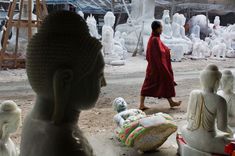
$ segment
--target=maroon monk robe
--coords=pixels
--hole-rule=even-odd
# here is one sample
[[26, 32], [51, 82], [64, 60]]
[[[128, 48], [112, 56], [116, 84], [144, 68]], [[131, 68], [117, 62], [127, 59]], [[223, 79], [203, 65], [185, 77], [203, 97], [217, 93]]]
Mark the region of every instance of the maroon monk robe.
[[176, 83], [174, 81], [174, 77], [172, 68], [171, 64], [170, 51], [162, 42], [160, 39], [160, 36], [152, 33], [152, 34], [149, 40], [147, 49], [146, 58], [148, 62], [148, 66], [147, 67], [145, 80], [141, 91], [141, 95], [144, 96], [151, 97], [164, 98], [168, 98], [175, 97], [175, 87]]

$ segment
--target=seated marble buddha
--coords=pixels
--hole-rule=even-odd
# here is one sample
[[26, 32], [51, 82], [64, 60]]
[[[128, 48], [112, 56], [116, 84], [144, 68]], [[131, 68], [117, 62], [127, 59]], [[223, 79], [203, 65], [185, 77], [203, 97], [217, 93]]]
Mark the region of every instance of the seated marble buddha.
[[233, 90], [234, 81], [234, 77], [231, 71], [230, 70], [226, 70], [222, 72], [221, 86], [221, 90], [217, 93], [225, 99], [227, 103], [228, 113], [228, 123], [231, 127], [235, 127], [235, 94]]
[[[188, 148], [183, 149], [191, 149], [191, 155], [199, 156], [203, 156], [207, 154], [213, 153], [220, 154], [225, 154], [224, 149], [227, 144], [230, 143], [232, 135], [232, 131], [228, 125], [227, 112], [227, 105], [225, 100], [220, 96], [216, 94], [220, 81], [221, 77], [221, 73], [215, 65], [209, 65], [201, 72], [200, 79], [202, 87], [202, 90], [193, 90], [190, 95], [188, 106], [187, 117], [187, 125], [182, 128], [181, 133], [182, 131], [182, 136], [186, 143]], [[188, 155], [184, 153], [180, 155]]]
[[48, 15], [43, 22], [38, 32], [33, 37], [29, 43], [27, 51], [27, 64], [26, 69], [29, 81], [36, 94], [36, 100], [33, 108], [26, 118], [23, 124], [20, 156], [89, 156], [93, 155], [92, 149], [80, 130], [78, 126], [79, 115], [82, 110], [88, 109], [93, 107], [97, 100], [100, 92], [101, 82], [103, 75], [104, 61], [101, 52], [101, 45], [98, 40], [90, 36], [88, 28], [83, 18], [76, 13], [65, 11], [60, 11]]

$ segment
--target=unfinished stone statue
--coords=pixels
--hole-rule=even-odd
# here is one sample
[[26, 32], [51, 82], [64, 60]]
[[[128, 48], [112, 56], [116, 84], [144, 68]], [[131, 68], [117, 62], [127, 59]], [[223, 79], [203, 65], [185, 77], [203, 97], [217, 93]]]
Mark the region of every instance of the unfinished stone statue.
[[124, 144], [129, 147], [133, 147], [143, 152], [157, 150], [167, 139], [167, 138], [177, 130], [177, 127], [173, 120], [169, 115], [162, 113], [158, 113], [151, 115], [147, 115], [142, 111], [138, 109], [127, 109], [127, 104], [124, 99], [120, 97], [115, 99], [113, 103], [114, 109], [114, 110], [118, 112], [119, 113], [114, 116], [114, 121], [115, 121], [117, 125], [116, 134], [120, 141]]
[[20, 156], [92, 156], [93, 152], [88, 142], [83, 135], [78, 126], [79, 115], [82, 110], [92, 108], [95, 104], [98, 98], [100, 91], [101, 80], [103, 76], [104, 61], [101, 52], [101, 45], [98, 40], [90, 36], [88, 27], [85, 20], [75, 12], [63, 11], [59, 11], [48, 15], [43, 22], [37, 34], [35, 34], [29, 43], [27, 54], [27, 64], [26, 69], [29, 81], [32, 88], [36, 93], [36, 101], [32, 110], [25, 119], [23, 126], [21, 140], [21, 151]]
[[91, 36], [97, 38], [95, 39], [100, 39], [101, 37], [98, 32], [97, 26], [97, 22], [95, 18], [93, 18], [95, 17], [91, 15], [89, 16], [88, 16], [86, 20], [89, 30]]
[[[20, 28], [18, 38], [19, 38], [18, 45], [18, 51], [21, 52], [24, 57], [25, 57], [26, 53], [26, 51], [28, 43], [28, 28]], [[10, 52], [14, 52], [16, 40], [17, 27], [13, 27], [12, 30], [12, 37], [9, 41], [9, 46], [8, 44], [7, 50]], [[28, 20], [29, 15], [28, 12], [28, 0], [23, 0], [23, 6], [21, 18], [23, 20]], [[20, 13], [15, 14], [13, 17], [14, 20], [18, 20], [19, 18]], [[32, 20], [37, 20], [37, 19], [36, 15], [32, 12], [31, 14]], [[37, 32], [37, 28], [33, 27], [35, 28], [32, 28], [32, 34], [35, 34]], [[33, 11], [34, 4], [33, 0], [32, 3], [31, 10]]]
[[[212, 51], [212, 55], [211, 57], [212, 59], [221, 60], [226, 60], [226, 54], [227, 50], [226, 45], [223, 40], [218, 40], [222, 42], [217, 42], [213, 43], [214, 45], [211, 51]], [[216, 43], [218, 44], [215, 44]]]
[[15, 145], [11, 139], [10, 138], [10, 134], [16, 132], [16, 131], [21, 124], [21, 111], [18, 107], [15, 102], [11, 101], [5, 101], [0, 104], [0, 155], [3, 156], [18, 156], [19, 153], [18, 152]]
[[193, 45], [192, 58], [193, 59], [204, 59], [211, 56], [211, 51], [207, 42], [202, 40], [200, 40], [196, 41]]
[[[232, 136], [233, 138], [232, 130], [228, 127], [227, 122], [227, 105], [225, 100], [220, 96], [216, 94], [220, 81], [221, 77], [221, 73], [216, 65], [208, 65], [201, 73], [200, 77], [200, 81], [202, 86], [202, 90], [193, 90], [190, 95], [189, 100], [187, 114], [187, 125], [183, 127], [181, 131], [183, 139], [186, 143], [182, 149], [180, 154], [183, 156], [206, 156], [212, 153], [217, 154], [225, 154], [224, 149], [226, 144], [230, 143]], [[217, 129], [222, 132], [219, 133]]]
[[234, 78], [234, 77], [231, 71], [227, 70], [226, 70], [222, 72], [221, 86], [221, 90], [217, 93], [225, 99], [227, 103], [228, 113], [229, 118], [228, 122], [231, 127], [235, 127], [235, 93], [233, 92]]

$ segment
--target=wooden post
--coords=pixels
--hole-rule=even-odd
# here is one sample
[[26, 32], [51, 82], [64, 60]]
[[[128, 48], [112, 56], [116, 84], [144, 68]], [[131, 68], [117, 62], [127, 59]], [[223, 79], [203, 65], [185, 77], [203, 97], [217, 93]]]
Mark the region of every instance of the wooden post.
[[22, 11], [23, 7], [23, 2], [25, 1], [21, 0], [20, 2], [19, 9], [19, 16], [17, 24], [16, 37], [15, 51], [14, 54], [14, 62], [15, 68], [17, 65], [17, 55], [18, 47], [19, 33], [19, 29], [21, 22]]

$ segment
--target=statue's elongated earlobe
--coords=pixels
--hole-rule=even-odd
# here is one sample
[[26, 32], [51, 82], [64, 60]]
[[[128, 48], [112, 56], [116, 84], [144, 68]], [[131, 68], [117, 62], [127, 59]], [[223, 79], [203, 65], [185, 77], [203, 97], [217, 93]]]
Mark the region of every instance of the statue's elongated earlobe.
[[73, 74], [72, 70], [68, 69], [63, 69], [55, 72], [53, 79], [53, 83], [54, 99], [54, 110], [52, 118], [52, 120], [55, 124], [59, 124], [63, 122], [63, 120], [67, 106], [69, 102], [69, 98], [72, 80], [73, 80]]

